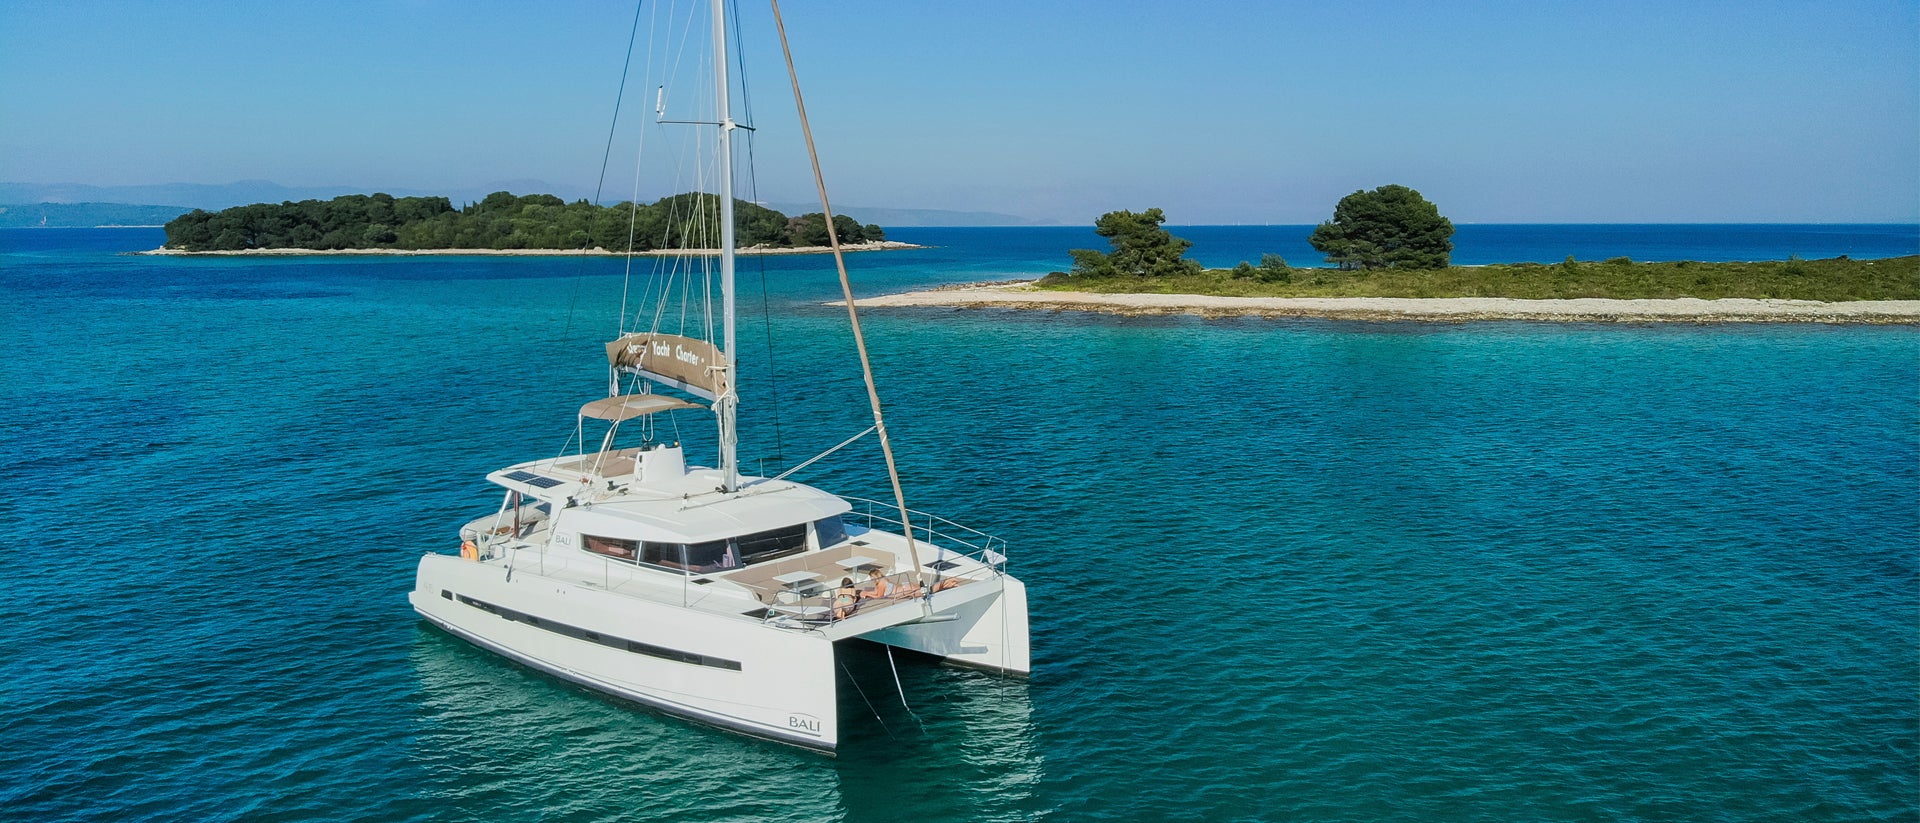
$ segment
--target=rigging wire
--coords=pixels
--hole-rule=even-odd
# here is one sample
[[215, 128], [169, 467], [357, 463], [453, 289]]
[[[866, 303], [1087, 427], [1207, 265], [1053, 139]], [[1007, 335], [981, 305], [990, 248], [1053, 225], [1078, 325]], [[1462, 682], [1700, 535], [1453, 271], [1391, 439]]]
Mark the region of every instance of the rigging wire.
[[[634, 20], [631, 27], [629, 42], [622, 66], [621, 78], [610, 125], [600, 173], [597, 180], [593, 204], [598, 207], [600, 201], [624, 94], [624, 87], [630, 72], [632, 52], [637, 36], [637, 30], [644, 1], [637, 2]], [[584, 261], [576, 269], [576, 273], [572, 283], [568, 309], [561, 339], [563, 344], [570, 340], [571, 325], [577, 306], [581, 282], [588, 265]], [[625, 287], [623, 283], [623, 302]]]
[[624, 90], [630, 71], [631, 61], [642, 11], [645, 6], [644, 0], [637, 3], [625, 57], [623, 61], [623, 69], [612, 116], [593, 203], [599, 206], [610, 159], [611, 150], [617, 129], [617, 125], [624, 98]]
[[874, 716], [877, 722], [890, 739], [896, 739], [881, 717], [873, 703], [867, 697], [854, 676], [843, 662], [840, 666], [850, 682], [855, 688]]
[[[654, 77], [653, 54], [659, 54], [659, 73], [662, 89], [674, 86], [684, 63], [694, 28], [691, 14], [679, 32], [677, 47], [672, 41], [672, 29], [678, 14], [679, 2], [673, 2], [667, 12], [668, 38], [658, 37], [660, 9], [656, 2], [650, 25], [650, 43], [666, 41], [666, 48], [650, 50], [646, 76], [650, 84]], [[660, 296], [653, 321], [647, 328], [654, 333], [658, 331], [672, 283], [682, 273], [681, 258], [656, 256], [638, 303], [643, 306], [649, 304], [655, 283], [660, 284]], [[658, 242], [651, 245], [657, 249], [667, 248], [674, 234], [680, 204], [678, 200], [669, 202], [666, 218], [661, 222]], [[632, 220], [636, 220], [639, 207], [642, 162], [637, 154], [634, 172]], [[679, 153], [670, 151], [668, 155], [674, 159], [672, 189], [678, 189], [686, 174], [686, 168], [681, 162]], [[631, 250], [638, 235], [636, 224], [630, 221], [629, 242], [629, 278], [631, 270]], [[623, 294], [622, 324], [626, 318], [628, 302]], [[642, 327], [636, 316], [633, 329]], [[642, 128], [642, 149], [647, 130]]]
[[[784, 444], [782, 418], [783, 395], [780, 390], [778, 377], [779, 371], [774, 348], [767, 272], [766, 255], [755, 255], [762, 301], [763, 337], [766, 348], [767, 375], [774, 440], [774, 462], [776, 469], [784, 467]], [[735, 2], [736, 12], [732, 17], [736, 45], [735, 56], [739, 71], [743, 115], [746, 127], [747, 173], [750, 203], [759, 205], [757, 186], [757, 166], [755, 158], [755, 132], [749, 85], [746, 81], [745, 57], [746, 43], [740, 32], [739, 16]]]

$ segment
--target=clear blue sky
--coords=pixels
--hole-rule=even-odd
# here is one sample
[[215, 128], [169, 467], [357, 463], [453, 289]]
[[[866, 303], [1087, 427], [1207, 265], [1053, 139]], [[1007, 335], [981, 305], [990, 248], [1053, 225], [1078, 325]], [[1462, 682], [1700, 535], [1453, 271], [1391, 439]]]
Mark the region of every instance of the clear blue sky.
[[[1920, 3], [1898, 2], [1310, 2], [909, 2], [789, 0], [784, 9], [837, 204], [996, 211], [1081, 224], [1110, 209], [1162, 206], [1173, 223], [1304, 223], [1326, 219], [1340, 195], [1389, 183], [1412, 185], [1458, 222], [1909, 221], [1920, 219]], [[626, 2], [523, 3], [416, 0], [315, 3], [0, 1], [0, 181], [123, 185], [265, 179], [289, 185], [433, 190], [525, 179], [547, 181], [567, 197], [592, 194], [634, 6]], [[791, 136], [791, 107], [763, 3], [746, 0], [747, 56], [760, 132], [760, 197], [799, 202], [812, 194], [797, 154], [773, 146]]]

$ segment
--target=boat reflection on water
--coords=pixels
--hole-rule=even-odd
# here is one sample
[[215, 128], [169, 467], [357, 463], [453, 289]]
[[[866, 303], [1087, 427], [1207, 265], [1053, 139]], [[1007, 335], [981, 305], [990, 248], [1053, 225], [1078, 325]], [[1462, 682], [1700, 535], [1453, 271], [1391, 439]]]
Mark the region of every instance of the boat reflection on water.
[[[931, 657], [895, 649], [890, 666], [887, 646], [851, 641], [836, 646], [841, 672], [842, 741], [838, 759], [840, 802], [848, 820], [1034, 820], [1048, 811], [1038, 796], [1044, 773], [1033, 724], [1029, 682], [936, 663]], [[912, 703], [902, 704], [901, 690]]]
[[[423, 778], [405, 806], [439, 818], [496, 820], [591, 816], [640, 811], [659, 818], [790, 820], [915, 818], [921, 820], [1029, 819], [1041, 812], [1035, 791], [1043, 774], [1036, 748], [1027, 682], [937, 664], [896, 650], [891, 667], [884, 646], [857, 642], [837, 644], [845, 735], [838, 758], [753, 740], [651, 711], [500, 660], [430, 625], [419, 627], [410, 655], [417, 679], [416, 726], [409, 757]], [[912, 707], [904, 707], [892, 674], [895, 666]]]
[[418, 790], [435, 804], [432, 818], [469, 820], [562, 819], [684, 819], [818, 820], [818, 810], [839, 804], [831, 759], [797, 749], [772, 745], [672, 718], [516, 665], [510, 665], [436, 628], [421, 626], [411, 654], [419, 686], [416, 733], [411, 755], [432, 778]]

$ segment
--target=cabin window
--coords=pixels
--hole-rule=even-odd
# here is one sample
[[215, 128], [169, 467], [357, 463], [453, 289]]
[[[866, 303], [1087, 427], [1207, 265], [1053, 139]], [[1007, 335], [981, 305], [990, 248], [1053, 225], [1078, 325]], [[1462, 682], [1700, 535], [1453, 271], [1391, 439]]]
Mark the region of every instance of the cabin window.
[[807, 546], [806, 523], [733, 538], [688, 544], [643, 542], [638, 545], [638, 559], [640, 563], [670, 570], [703, 573], [726, 571], [804, 551]]
[[684, 545], [685, 563], [688, 570], [702, 573], [729, 570], [741, 566], [739, 556], [733, 551], [729, 541], [721, 540]]
[[740, 567], [740, 561], [728, 540], [688, 544], [646, 542], [642, 544], [640, 558], [642, 563], [677, 571], [689, 571], [702, 573], [728, 570]]
[[780, 528], [739, 537], [734, 540], [740, 560], [745, 564], [751, 564], [805, 551], [807, 544], [806, 524]]
[[643, 544], [640, 558], [641, 562], [682, 572], [687, 569], [683, 545], [672, 543], [657, 543], [649, 541]]
[[846, 541], [847, 537], [844, 524], [840, 516], [835, 516], [815, 521], [814, 526], [819, 548], [824, 549], [832, 547]]
[[617, 539], [582, 534], [582, 543], [586, 550], [590, 552], [631, 562], [637, 558], [639, 545], [637, 541]]

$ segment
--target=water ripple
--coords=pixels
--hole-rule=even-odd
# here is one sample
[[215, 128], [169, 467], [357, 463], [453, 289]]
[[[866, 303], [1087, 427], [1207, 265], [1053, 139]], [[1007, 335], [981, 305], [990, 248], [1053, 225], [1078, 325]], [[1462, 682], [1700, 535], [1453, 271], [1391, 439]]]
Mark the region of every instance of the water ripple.
[[[1920, 335], [1908, 329], [1374, 324], [970, 312], [881, 315], [870, 321], [913, 503], [1001, 533], [1033, 597], [1034, 678], [1018, 683], [898, 657], [903, 706], [884, 651], [857, 643], [841, 650], [845, 751], [836, 760], [738, 738], [594, 695], [471, 648], [417, 622], [403, 600], [419, 551], [450, 548], [451, 527], [490, 503], [484, 472], [558, 447], [563, 422], [599, 371], [560, 343], [571, 306], [550, 284], [567, 262], [436, 261], [426, 265], [116, 264], [124, 279], [52, 256], [6, 295], [39, 322], [0, 327], [0, 343], [36, 356], [0, 366], [0, 433], [15, 558], [0, 618], [0, 808], [12, 819], [294, 820], [1083, 820], [1915, 819], [1920, 769], [1920, 437]], [[749, 381], [745, 430], [782, 434], [747, 450], [789, 462], [859, 430], [864, 412], [855, 370], [835, 366], [810, 383], [793, 375], [844, 348], [835, 319], [800, 286], [775, 285], [780, 383]], [[884, 478], [864, 443], [811, 475], [856, 495], [885, 497]], [[139, 328], [147, 341], [104, 370], [93, 328]], [[712, 444], [689, 427], [694, 454]]]

